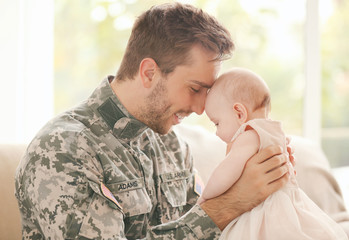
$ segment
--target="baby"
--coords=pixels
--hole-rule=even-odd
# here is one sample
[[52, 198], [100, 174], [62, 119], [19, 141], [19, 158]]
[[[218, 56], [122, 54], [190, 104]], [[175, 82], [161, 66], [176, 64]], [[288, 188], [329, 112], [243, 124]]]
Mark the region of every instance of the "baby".
[[[210, 177], [201, 197], [198, 201], [200, 203], [223, 193], [231, 187], [241, 175], [246, 162], [258, 151], [270, 145], [280, 145], [287, 154], [285, 135], [279, 122], [268, 119], [268, 115], [270, 111], [270, 93], [268, 87], [262, 78], [247, 69], [234, 68], [219, 77], [208, 94], [205, 109], [207, 115], [216, 126], [217, 130], [216, 135], [229, 145], [225, 159], [217, 166]], [[288, 164], [290, 178], [288, 183], [280, 190], [272, 194], [261, 204], [232, 221], [223, 231], [220, 239], [277, 240], [301, 240], [305, 239], [324, 240], [331, 240], [348, 239], [341, 227], [331, 219], [298, 187], [292, 165]]]

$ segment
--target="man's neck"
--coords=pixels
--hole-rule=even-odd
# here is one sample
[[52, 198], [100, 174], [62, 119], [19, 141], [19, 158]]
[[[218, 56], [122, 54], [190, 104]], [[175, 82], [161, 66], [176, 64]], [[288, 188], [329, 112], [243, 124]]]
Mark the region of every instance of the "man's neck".
[[118, 98], [121, 103], [131, 115], [138, 119], [137, 112], [140, 112], [141, 106], [141, 99], [144, 99], [143, 93], [138, 83], [137, 79], [126, 79], [122, 81], [119, 81], [114, 78], [114, 79], [110, 84], [112, 89], [114, 93]]

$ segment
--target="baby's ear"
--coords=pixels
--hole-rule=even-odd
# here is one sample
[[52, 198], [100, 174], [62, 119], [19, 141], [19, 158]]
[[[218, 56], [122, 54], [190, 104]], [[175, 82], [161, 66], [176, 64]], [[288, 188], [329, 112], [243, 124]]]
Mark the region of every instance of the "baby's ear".
[[248, 113], [246, 108], [243, 104], [239, 103], [235, 103], [233, 106], [233, 109], [235, 113], [237, 116], [237, 118], [240, 124], [242, 124], [246, 122], [248, 118]]

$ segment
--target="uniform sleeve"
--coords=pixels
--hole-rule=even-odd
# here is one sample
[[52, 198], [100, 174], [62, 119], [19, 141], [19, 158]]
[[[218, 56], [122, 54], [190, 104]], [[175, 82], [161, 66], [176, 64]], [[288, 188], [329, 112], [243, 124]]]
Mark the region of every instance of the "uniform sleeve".
[[96, 154], [86, 145], [87, 140], [78, 136], [78, 145], [71, 143], [66, 147], [68, 139], [63, 142], [60, 136], [51, 136], [47, 140], [42, 139], [31, 144], [24, 162], [25, 166], [20, 167], [16, 185], [16, 195], [18, 199], [22, 218], [23, 239], [125, 239], [124, 230], [123, 213], [119, 206], [108, 198], [101, 190], [101, 184], [103, 180], [102, 170], [96, 158]]
[[149, 230], [147, 234], [147, 238], [152, 239], [214, 239], [218, 239], [221, 233], [219, 229], [204, 211], [200, 207], [199, 205], [195, 205], [193, 208], [180, 218], [174, 221], [154, 227]]

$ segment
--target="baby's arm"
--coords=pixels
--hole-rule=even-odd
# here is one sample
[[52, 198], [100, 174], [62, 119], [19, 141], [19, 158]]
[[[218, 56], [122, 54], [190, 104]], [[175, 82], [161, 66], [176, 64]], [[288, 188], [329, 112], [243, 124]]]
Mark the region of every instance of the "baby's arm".
[[246, 162], [258, 151], [259, 147], [259, 139], [258, 135], [255, 130], [248, 130], [239, 135], [234, 141], [231, 145], [231, 148], [227, 154], [225, 158], [215, 169], [211, 175], [205, 188], [202, 195], [203, 201], [220, 195], [226, 191], [238, 180], [241, 175], [244, 168]]

